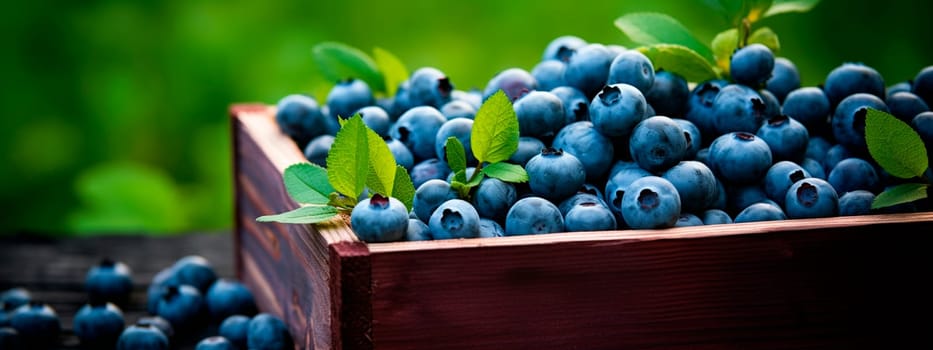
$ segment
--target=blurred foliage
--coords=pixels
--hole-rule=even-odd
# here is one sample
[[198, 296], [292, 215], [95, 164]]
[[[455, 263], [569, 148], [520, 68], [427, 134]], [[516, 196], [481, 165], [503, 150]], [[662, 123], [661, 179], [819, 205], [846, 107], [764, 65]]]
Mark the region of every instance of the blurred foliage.
[[[560, 35], [573, 34], [592, 42], [628, 44], [612, 23], [615, 18], [632, 11], [657, 11], [673, 15], [706, 42], [729, 24], [699, 1], [599, 1], [576, 3], [564, 1], [303, 1], [117, 0], [37, 1], [0, 4], [0, 35], [5, 46], [0, 61], [3, 90], [2, 103], [0, 198], [3, 204], [0, 232], [32, 232], [54, 234], [113, 232], [169, 233], [232, 227], [232, 170], [227, 109], [231, 103], [251, 101], [273, 103], [286, 94], [304, 91], [323, 97], [331, 84], [313, 66], [310, 48], [321, 41], [340, 41], [370, 52], [376, 45], [395, 53], [410, 69], [430, 65], [445, 71], [458, 88], [481, 87], [496, 72], [509, 67], [533, 68], [548, 41]], [[797, 63], [805, 85], [820, 84], [831, 69], [846, 61], [860, 61], [879, 69], [888, 85], [911, 78], [923, 67], [933, 63], [933, 46], [929, 45], [931, 2], [915, 0], [893, 2], [825, 0], [809, 13], [781, 15], [759, 22], [780, 34], [783, 55]]]

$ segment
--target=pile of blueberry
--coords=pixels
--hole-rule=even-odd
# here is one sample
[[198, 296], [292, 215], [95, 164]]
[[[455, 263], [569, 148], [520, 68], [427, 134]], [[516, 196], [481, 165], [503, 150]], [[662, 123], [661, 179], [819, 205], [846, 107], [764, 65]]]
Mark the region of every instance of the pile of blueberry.
[[[126, 264], [105, 259], [98, 265], [91, 268], [86, 277], [85, 287], [88, 293], [88, 303], [79, 309], [73, 319], [73, 329], [83, 348], [90, 349], [145, 350], [172, 348], [174, 337], [189, 337], [211, 325], [218, 325], [217, 336], [206, 337], [197, 344], [197, 350], [221, 350], [252, 349], [279, 350], [293, 348], [291, 338], [283, 321], [266, 313], [257, 314], [257, 309], [251, 292], [240, 282], [218, 277], [207, 260], [199, 256], [187, 256], [157, 274], [149, 288], [147, 309], [151, 316], [142, 317], [128, 327], [120, 307], [129, 305], [133, 286], [130, 269]], [[3, 308], [0, 318], [0, 349], [46, 349], [57, 345], [62, 328], [58, 316], [50, 306], [33, 300], [29, 292], [21, 287], [4, 291], [0, 298]]]
[[[887, 111], [914, 127], [928, 146], [933, 144], [933, 66], [922, 69], [913, 80], [886, 87], [882, 75], [869, 66], [846, 62], [830, 72], [821, 86], [802, 87], [797, 69], [789, 59], [777, 57], [763, 44], [751, 44], [735, 51], [730, 62], [731, 80], [712, 80], [691, 84], [672, 72], [657, 69], [643, 53], [618, 46], [588, 43], [578, 37], [562, 36], [549, 43], [540, 62], [530, 72], [514, 67], [492, 76], [484, 90], [457, 90], [443, 72], [431, 67], [416, 69], [393, 97], [377, 99], [366, 83], [355, 78], [337, 83], [329, 93], [323, 106], [310, 96], [290, 95], [279, 101], [276, 119], [281, 129], [301, 146], [310, 162], [323, 166], [338, 127], [338, 118], [360, 113], [364, 123], [385, 139], [398, 164], [408, 169], [417, 191], [411, 213], [395, 199], [378, 196], [360, 202], [351, 214], [353, 230], [366, 242], [503, 236], [558, 232], [648, 228], [868, 214], [875, 195], [900, 181], [884, 172], [868, 154], [864, 132], [867, 107]], [[468, 164], [477, 165], [469, 147], [473, 118], [483, 102], [500, 89], [511, 99], [520, 125], [520, 145], [509, 161], [525, 167], [530, 179], [527, 184], [512, 184], [488, 177], [464, 199], [451, 188], [451, 172], [445, 161], [444, 142], [456, 136], [466, 148]], [[929, 200], [892, 207], [885, 212], [929, 210]]]

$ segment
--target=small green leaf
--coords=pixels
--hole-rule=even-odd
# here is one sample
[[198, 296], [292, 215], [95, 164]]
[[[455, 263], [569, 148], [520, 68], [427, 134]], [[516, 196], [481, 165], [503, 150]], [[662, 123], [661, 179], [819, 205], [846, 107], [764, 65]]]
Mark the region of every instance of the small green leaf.
[[334, 207], [338, 208], [351, 209], [355, 206], [358, 201], [357, 197], [348, 197], [337, 192], [332, 192], [329, 197], [328, 205]]
[[456, 173], [461, 171], [465, 171], [466, 167], [466, 157], [464, 148], [461, 142], [456, 137], [450, 136], [445, 143], [446, 160], [452, 171]]
[[372, 90], [377, 91], [385, 91], [384, 79], [373, 60], [363, 52], [355, 48], [342, 43], [332, 42], [324, 42], [314, 46], [312, 50], [313, 59], [324, 76], [331, 81], [338, 81], [351, 78], [355, 78], [360, 79], [367, 83]]
[[334, 192], [334, 189], [328, 181], [327, 170], [314, 164], [306, 163], [299, 163], [290, 166], [284, 170], [283, 181], [286, 189], [290, 196], [298, 203], [313, 204], [326, 204], [330, 193]]
[[865, 117], [865, 136], [870, 154], [887, 172], [894, 176], [907, 179], [922, 176], [928, 167], [928, 161], [927, 152], [923, 142], [913, 128], [895, 117], [885, 112], [869, 108]]
[[807, 12], [810, 10], [820, 2], [820, 0], [774, 0], [773, 3], [768, 10], [764, 13], [763, 17], [768, 17], [783, 13], [794, 12]]
[[662, 69], [679, 75], [691, 82], [699, 82], [719, 77], [711, 63], [686, 46], [670, 44], [657, 44], [651, 46], [636, 48], [641, 52], [647, 56], [653, 63], [655, 69]]
[[717, 12], [727, 21], [733, 25], [737, 25], [743, 16], [742, 10], [744, 1], [742, 0], [702, 0], [705, 4], [713, 9]]
[[479, 171], [481, 172], [474, 172], [473, 176], [469, 179], [469, 181], [465, 183], [465, 186], [471, 188], [479, 185], [482, 180], [484, 179], [485, 175], [483, 171]]
[[373, 48], [373, 56], [376, 64], [379, 70], [382, 74], [384, 78], [385, 89], [387, 96], [395, 96], [399, 85], [409, 77], [409, 72], [403, 63], [394, 55], [388, 51], [378, 47]]
[[412, 206], [415, 189], [409, 174], [405, 168], [400, 165], [396, 165], [395, 177], [394, 182], [392, 196], [402, 202], [406, 207], [408, 211], [412, 211]]
[[493, 163], [506, 160], [518, 149], [519, 129], [518, 120], [513, 107], [504, 91], [500, 90], [484, 102], [476, 114], [471, 134], [471, 148], [476, 158], [481, 162]]
[[[390, 196], [393, 190], [393, 186], [396, 178], [396, 162], [393, 155], [384, 139], [371, 129], [366, 126], [366, 133], [368, 142], [369, 166], [369, 172], [366, 185], [371, 192], [378, 193], [385, 196]], [[360, 118], [358, 115], [353, 118]]]
[[751, 23], [756, 22], [764, 17], [764, 15], [769, 9], [772, 5], [773, 1], [771, 0], [747, 0], [746, 5], [746, 12], [744, 17]]
[[277, 222], [291, 224], [311, 224], [325, 221], [330, 219], [337, 215], [338, 211], [336, 208], [329, 206], [303, 206], [294, 210], [274, 215], [270, 215], [262, 216], [256, 219], [259, 222]]
[[491, 177], [499, 179], [503, 181], [515, 183], [522, 183], [527, 182], [529, 178], [527, 172], [521, 166], [509, 163], [501, 162], [490, 164], [482, 168], [482, 172]]
[[467, 181], [466, 175], [466, 171], [467, 170], [463, 169], [462, 170], [456, 171], [453, 178], [454, 182], [466, 183]]
[[734, 28], [732, 28], [719, 33], [715, 36], [711, 44], [717, 67], [723, 72], [727, 73], [729, 72], [731, 56], [739, 45], [738, 30]]
[[877, 209], [896, 205], [898, 204], [907, 203], [926, 198], [927, 198], [929, 184], [910, 183], [906, 183], [888, 189], [874, 198], [872, 205], [872, 209]]
[[768, 27], [761, 27], [753, 32], [750, 36], [748, 42], [750, 44], [754, 43], [758, 43], [763, 45], [767, 47], [776, 55], [780, 50], [780, 43], [779, 39], [777, 35], [773, 30]]
[[349, 197], [355, 198], [362, 193], [366, 183], [369, 166], [369, 161], [367, 129], [361, 118], [357, 115], [346, 122], [338, 132], [327, 157], [328, 171], [328, 178], [335, 190]]
[[697, 39], [677, 20], [665, 14], [645, 12], [627, 14], [615, 20], [615, 25], [629, 37], [633, 42], [643, 45], [666, 44], [677, 44], [691, 49], [707, 60], [712, 61], [713, 57], [710, 49]]

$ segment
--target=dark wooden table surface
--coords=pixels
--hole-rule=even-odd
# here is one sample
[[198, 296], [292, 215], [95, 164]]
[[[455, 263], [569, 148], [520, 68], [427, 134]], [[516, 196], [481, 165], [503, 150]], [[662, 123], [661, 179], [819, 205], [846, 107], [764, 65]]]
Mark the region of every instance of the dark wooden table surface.
[[[59, 315], [63, 329], [59, 349], [80, 349], [78, 340], [72, 331], [72, 322], [74, 314], [87, 300], [83, 285], [87, 270], [105, 257], [124, 262], [131, 267], [134, 286], [131, 302], [123, 310], [127, 324], [133, 323], [141, 317], [146, 316], [146, 290], [153, 275], [185, 255], [201, 255], [209, 260], [220, 277], [234, 278], [234, 251], [232, 234], [228, 232], [208, 232], [164, 237], [142, 236], [105, 236], [85, 238], [67, 238], [57, 239], [26, 237], [0, 237], [0, 291], [13, 287], [24, 287], [30, 291], [34, 299], [48, 303]], [[216, 325], [207, 328], [188, 338], [176, 340], [175, 349], [193, 349], [197, 341], [216, 332]]]

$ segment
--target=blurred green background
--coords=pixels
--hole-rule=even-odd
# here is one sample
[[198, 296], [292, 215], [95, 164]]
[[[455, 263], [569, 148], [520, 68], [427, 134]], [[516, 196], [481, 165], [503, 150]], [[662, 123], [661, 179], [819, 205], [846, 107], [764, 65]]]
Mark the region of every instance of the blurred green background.
[[[533, 68], [549, 40], [560, 35], [573, 34], [592, 42], [629, 44], [611, 22], [620, 15], [635, 11], [662, 11], [677, 18], [706, 42], [728, 24], [700, 1], [415, 1], [212, 1], [208, 0], [76, 1], [40, 1], [2, 4], [0, 27], [4, 49], [0, 57], [3, 121], [0, 131], [0, 177], [0, 232], [65, 235], [109, 232], [165, 234], [230, 228], [233, 222], [231, 151], [227, 110], [231, 103], [253, 101], [273, 103], [286, 94], [302, 92], [323, 96], [332, 83], [324, 80], [311, 62], [310, 48], [321, 41], [340, 41], [370, 52], [374, 46], [385, 48], [403, 60], [410, 70], [430, 64], [446, 72], [458, 88], [482, 87], [494, 73], [508, 67]], [[831, 69], [846, 61], [860, 61], [879, 69], [888, 85], [911, 78], [923, 67], [933, 63], [931, 2], [918, 0], [893, 2], [825, 0], [809, 13], [779, 15], [758, 23], [771, 27], [780, 35], [783, 55], [796, 62], [806, 86], [820, 84]]]

